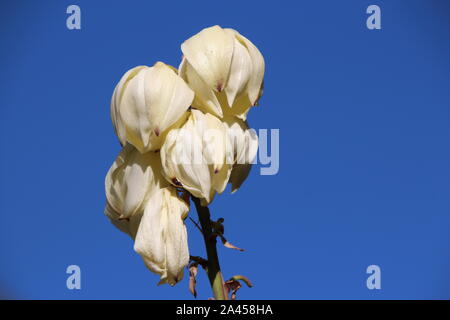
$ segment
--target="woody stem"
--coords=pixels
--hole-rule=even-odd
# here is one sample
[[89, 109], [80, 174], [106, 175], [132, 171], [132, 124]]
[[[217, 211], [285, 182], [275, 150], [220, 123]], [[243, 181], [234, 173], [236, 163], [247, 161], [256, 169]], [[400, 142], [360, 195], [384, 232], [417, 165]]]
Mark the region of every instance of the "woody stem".
[[213, 234], [209, 208], [205, 207], [200, 204], [200, 199], [192, 196], [192, 199], [196, 207], [204, 239], [207, 255], [207, 272], [210, 283], [216, 300], [227, 300], [228, 298], [226, 291], [224, 287], [224, 283], [220, 267], [218, 255], [216, 245], [216, 238]]

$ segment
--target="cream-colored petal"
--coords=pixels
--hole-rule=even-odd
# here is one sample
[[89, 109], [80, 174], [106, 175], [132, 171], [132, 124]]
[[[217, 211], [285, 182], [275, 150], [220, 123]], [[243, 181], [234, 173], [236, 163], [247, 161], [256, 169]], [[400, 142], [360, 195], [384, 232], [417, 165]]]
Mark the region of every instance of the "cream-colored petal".
[[225, 164], [217, 173], [213, 173], [212, 183], [215, 191], [220, 194], [224, 191], [229, 181], [233, 166], [229, 164]]
[[231, 184], [231, 193], [235, 193], [246, 179], [248, 176], [251, 170], [252, 164], [237, 164], [235, 165], [234, 165], [231, 173], [229, 181]]
[[233, 153], [234, 159], [234, 163], [244, 164], [253, 162], [257, 152], [258, 146], [258, 138], [255, 131], [249, 128], [247, 123], [235, 117], [228, 116], [223, 119], [224, 123], [227, 128], [227, 134], [230, 140], [230, 145]]
[[145, 264], [151, 271], [160, 275], [160, 283], [166, 283], [174, 285], [183, 278], [183, 268], [189, 263], [189, 253], [187, 239], [187, 232], [183, 221], [186, 217], [190, 207], [183, 200], [179, 198], [174, 188], [168, 187], [161, 190], [153, 195], [149, 200], [146, 206], [136, 237], [134, 248], [137, 253], [141, 255]]
[[254, 130], [247, 127], [244, 132], [244, 139], [243, 144], [238, 151], [236, 162], [238, 164], [242, 164], [253, 163], [257, 153], [258, 147], [258, 138], [256, 133]]
[[121, 190], [122, 184], [118, 182], [122, 177], [122, 170], [120, 169], [124, 167], [125, 160], [128, 155], [132, 152], [132, 146], [126, 145], [121, 151], [112, 165], [108, 171], [105, 180], [105, 193], [108, 205], [112, 208], [104, 213], [117, 213], [121, 216], [123, 209], [123, 196]]
[[163, 168], [163, 172], [166, 180], [175, 185], [179, 184], [198, 198], [207, 198], [209, 202], [209, 194], [211, 187], [211, 179], [207, 163], [204, 161], [202, 153], [202, 141], [195, 130], [191, 116], [182, 128], [170, 131], [167, 136], [166, 140], [161, 149], [161, 159]]
[[120, 230], [125, 233], [127, 233], [133, 240], [135, 237], [142, 217], [143, 211], [136, 212], [132, 217], [125, 219], [120, 219], [120, 214], [113, 209], [107, 201], [104, 213], [109, 218], [110, 222]]
[[161, 149], [161, 158], [163, 167], [164, 175], [168, 181], [174, 185], [181, 186], [187, 190], [196, 197], [204, 199], [206, 203], [212, 202], [215, 192], [222, 192], [227, 184], [229, 176], [231, 172], [231, 166], [234, 161], [232, 152], [227, 148], [228, 142], [228, 138], [225, 125], [217, 118], [210, 114], [206, 114], [198, 110], [193, 109], [189, 118], [183, 126], [179, 129], [170, 131]]
[[151, 197], [146, 204], [144, 212], [139, 226], [134, 245], [134, 249], [143, 259], [145, 264], [151, 271], [164, 277], [167, 277], [166, 272], [166, 249], [163, 236], [164, 228], [167, 224], [167, 216], [164, 211], [163, 199], [164, 197], [163, 192], [161, 189]]
[[207, 164], [213, 165], [213, 171], [218, 172], [225, 163], [225, 156], [226, 148], [225, 150], [226, 140], [226, 128], [222, 122], [216, 117], [208, 113], [203, 113], [198, 110], [192, 110], [192, 116], [195, 129], [202, 140], [202, 150], [204, 158]]
[[124, 197], [122, 218], [132, 216], [135, 212], [139, 210], [142, 203], [148, 194], [152, 193], [153, 191], [149, 185], [149, 180], [153, 178], [153, 173], [147, 166], [149, 162], [147, 157], [141, 157], [141, 153], [135, 152], [132, 159], [128, 162], [123, 174], [123, 182], [126, 186]]
[[125, 219], [119, 219], [120, 215], [119, 213], [115, 211], [113, 207], [107, 202], [104, 211], [105, 215], [109, 218], [110, 222], [115, 226], [121, 231], [130, 235], [129, 221]]
[[191, 104], [194, 98], [194, 93], [184, 81], [177, 74], [174, 68], [158, 61], [153, 67], [141, 67], [134, 76], [127, 81], [126, 86], [122, 88], [122, 93], [119, 104], [115, 104], [113, 109], [118, 111], [114, 113], [114, 119], [122, 124], [120, 131], [125, 131], [121, 135], [123, 141], [123, 136], [142, 153], [159, 149], [163, 140], [161, 136], [182, 117]]
[[128, 138], [129, 142], [135, 146], [141, 153], [152, 152], [159, 150], [164, 142], [168, 133], [170, 130], [180, 128], [186, 121], [190, 113], [186, 111], [177, 121], [164, 131], [159, 134], [157, 137], [154, 131], [150, 132], [149, 144], [145, 147], [140, 138], [135, 136], [133, 132], [128, 132]]
[[150, 136], [153, 130], [145, 94], [146, 82], [145, 84], [146, 73], [149, 68], [147, 67], [139, 71], [135, 77], [128, 82], [127, 90], [124, 91], [119, 111], [119, 115], [124, 122], [126, 126], [128, 140], [142, 153], [148, 151]]
[[229, 139], [229, 144], [228, 148], [231, 152], [233, 156], [233, 160], [232, 164], [236, 163], [241, 149], [243, 147], [245, 138], [245, 133], [244, 133], [247, 128], [244, 121], [240, 120], [233, 116], [228, 116], [223, 118], [224, 124], [226, 128], [227, 135]]
[[218, 26], [215, 26], [204, 29], [184, 42], [180, 47], [185, 57], [209, 87], [216, 91], [220, 92], [225, 88], [230, 69], [234, 46], [234, 40], [231, 35]]
[[255, 131], [249, 128], [247, 123], [235, 117], [224, 117], [224, 123], [227, 127], [227, 133], [230, 140], [229, 148], [232, 152], [234, 159], [234, 163], [229, 181], [232, 185], [232, 194], [239, 188], [250, 172], [251, 164], [256, 156], [258, 145], [258, 138]]
[[211, 113], [219, 117], [222, 117], [222, 111], [221, 106], [215, 94], [214, 90], [205, 83], [200, 77], [195, 70], [185, 58], [181, 62], [179, 69], [180, 76], [187, 82], [191, 89], [195, 92], [195, 98], [191, 105], [202, 111]]
[[178, 76], [174, 70], [170, 67], [161, 62], [157, 62], [153, 67], [145, 70], [145, 100], [147, 105], [148, 115], [152, 127], [157, 137], [163, 131], [175, 123], [184, 113], [190, 106], [194, 98], [194, 92], [188, 86], [182, 78]]
[[142, 205], [147, 198], [151, 196], [154, 191], [168, 185], [161, 173], [161, 164], [159, 154], [152, 152], [144, 154], [139, 153], [133, 146], [127, 143], [108, 172], [105, 181], [105, 190], [108, 203], [114, 211], [120, 214], [120, 219], [128, 219], [143, 209]]
[[165, 197], [165, 205], [167, 208], [167, 220], [166, 231], [164, 235], [166, 246], [166, 257], [167, 279], [162, 280], [170, 284], [175, 284], [183, 278], [183, 269], [189, 262], [190, 257], [188, 248], [187, 231], [183, 221], [187, 216], [189, 209], [189, 207], [183, 200], [179, 199], [174, 188], [167, 188], [164, 193]]
[[253, 68], [251, 59], [247, 49], [238, 41], [238, 40], [234, 39], [234, 49], [230, 72], [227, 84], [225, 91], [227, 98], [229, 106], [233, 106], [234, 101], [236, 97], [242, 93], [246, 87], [252, 74], [252, 70]]
[[249, 99], [252, 105], [256, 104], [260, 96], [260, 92], [262, 88], [263, 78], [264, 78], [265, 66], [264, 58], [261, 53], [258, 49], [252, 42], [235, 30], [230, 29], [235, 32], [236, 37], [239, 41], [245, 45], [248, 50], [253, 66], [252, 70], [252, 74], [249, 80], [248, 87], [247, 87]]
[[124, 146], [126, 142], [126, 134], [125, 125], [120, 117], [119, 110], [120, 103], [123, 95], [123, 93], [126, 88], [128, 83], [141, 69], [146, 68], [146, 66], [138, 66], [129, 70], [124, 74], [119, 82], [116, 86], [113, 93], [111, 101], [111, 105], [110, 109], [111, 117], [116, 135], [117, 135], [122, 146]]
[[[249, 112], [252, 106], [252, 104], [249, 99], [247, 94], [242, 94], [236, 98], [232, 107], [223, 107], [223, 117], [235, 117], [240, 119], [244, 121], [246, 120], [248, 112]], [[222, 106], [228, 106], [225, 95], [220, 94], [219, 93], [218, 98]]]

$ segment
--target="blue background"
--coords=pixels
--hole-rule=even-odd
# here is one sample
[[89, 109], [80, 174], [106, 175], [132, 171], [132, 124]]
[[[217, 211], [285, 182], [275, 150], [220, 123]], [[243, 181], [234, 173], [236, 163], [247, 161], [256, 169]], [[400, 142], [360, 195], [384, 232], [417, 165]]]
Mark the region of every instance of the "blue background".
[[[450, 299], [450, 111], [450, 6], [447, 1], [198, 1], [194, 3], [166, 1], [16, 1], [2, 2], [0, 13], [0, 110], [1, 114], [0, 201], [0, 296], [4, 298], [39, 299], [191, 299], [186, 278], [176, 287], [156, 286], [158, 277], [147, 270], [132, 247], [132, 240], [112, 226], [104, 216], [104, 176], [120, 149], [109, 118], [109, 102], [114, 86], [126, 70], [140, 64], [152, 65], [158, 59], [177, 66], [181, 57], [180, 43], [203, 28], [216, 24], [237, 29], [259, 47], [266, 60], [265, 92], [260, 106], [250, 113], [249, 120], [254, 128], [280, 128], [280, 172], [273, 176], [261, 176], [257, 165], [242, 188], [232, 196], [228, 191], [216, 198], [211, 207], [214, 217], [225, 217], [226, 234], [231, 242], [247, 250], [242, 253], [222, 247], [218, 248], [225, 277], [244, 273], [256, 284], [252, 289], [242, 288], [237, 297], [247, 299]], [[72, 3], [81, 6], [82, 30], [66, 29], [66, 7]], [[382, 267], [381, 291], [366, 289], [366, 267], [372, 264]], [[382, 30], [366, 29], [366, 8], [375, 3], [382, 9]], [[66, 289], [66, 268], [73, 263], [82, 269], [82, 290]], [[198, 231], [188, 222], [191, 254], [203, 255], [203, 245]], [[200, 299], [211, 297], [206, 276], [200, 271], [198, 290]]]

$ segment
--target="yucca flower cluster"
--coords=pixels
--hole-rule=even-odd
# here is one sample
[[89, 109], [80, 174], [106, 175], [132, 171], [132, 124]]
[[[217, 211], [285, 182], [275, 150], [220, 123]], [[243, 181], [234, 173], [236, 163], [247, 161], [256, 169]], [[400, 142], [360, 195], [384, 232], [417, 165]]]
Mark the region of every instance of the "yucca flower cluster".
[[184, 42], [181, 46], [183, 57], [178, 69], [161, 62], [156, 62], [152, 67], [138, 66], [125, 73], [115, 88], [111, 102], [111, 116], [115, 131], [123, 148], [109, 170], [105, 179], [106, 199], [105, 213], [114, 225], [134, 238], [134, 250], [141, 255], [146, 266], [160, 277], [160, 282], [174, 285], [183, 278], [183, 270], [190, 260], [185, 223], [190, 207], [189, 197], [196, 197], [203, 207], [212, 202], [215, 195], [224, 191], [229, 182], [234, 193], [247, 177], [258, 148], [257, 135], [250, 129], [246, 120], [249, 109], [257, 103], [262, 93], [264, 70], [264, 59], [260, 52], [250, 41], [235, 30], [214, 26], [205, 29]]

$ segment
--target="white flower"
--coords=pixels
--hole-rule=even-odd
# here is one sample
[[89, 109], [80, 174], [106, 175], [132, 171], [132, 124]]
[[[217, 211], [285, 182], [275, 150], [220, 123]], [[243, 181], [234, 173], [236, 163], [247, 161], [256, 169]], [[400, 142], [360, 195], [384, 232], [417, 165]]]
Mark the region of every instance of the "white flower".
[[115, 88], [111, 102], [111, 116], [116, 133], [122, 145], [128, 142], [135, 146], [141, 153], [159, 149], [169, 129], [181, 125], [185, 118], [185, 113], [193, 101], [194, 93], [183, 80], [176, 74], [176, 69], [161, 62], [157, 62], [153, 67], [139, 66], [127, 71]]
[[143, 211], [143, 207], [146, 200], [151, 196], [154, 191], [159, 189], [168, 185], [161, 174], [161, 161], [158, 153], [150, 152], [142, 154], [129, 144], [127, 144], [120, 153], [108, 172], [105, 179], [105, 190], [107, 202], [106, 214], [110, 217], [117, 217], [117, 219], [129, 219], [134, 215]]
[[111, 116], [115, 131], [123, 147], [107, 174], [105, 180], [106, 203], [105, 214], [117, 228], [134, 238], [134, 248], [149, 269], [160, 276], [159, 284], [166, 283], [173, 286], [183, 278], [183, 270], [190, 260], [185, 221], [189, 211], [189, 199], [179, 196], [177, 192], [200, 199], [202, 205], [206, 206], [212, 201], [216, 193], [222, 193], [229, 182], [234, 193], [248, 176], [258, 148], [258, 139], [254, 130], [249, 129], [246, 119], [249, 109], [256, 104], [262, 94], [265, 66], [264, 59], [259, 50], [246, 38], [234, 30], [214, 26], [203, 30], [182, 44], [183, 58], [178, 70], [159, 61], [151, 67], [138, 66], [125, 73], [115, 88], [111, 101]]
[[174, 187], [159, 189], [149, 200], [146, 205], [135, 240], [134, 249], [143, 259], [146, 266], [153, 272], [160, 275], [160, 280], [159, 284], [166, 283], [174, 285], [183, 278], [183, 270], [187, 265], [189, 261], [189, 253], [187, 239], [187, 233], [184, 221], [188, 214], [189, 208], [185, 201], [179, 198]]
[[105, 213], [115, 226], [135, 239], [135, 249], [143, 258], [148, 268], [161, 276], [161, 283], [168, 283], [173, 285], [182, 278], [182, 268], [187, 265], [189, 258], [186, 231], [183, 221], [186, 217], [189, 210], [189, 205], [178, 197], [176, 189], [167, 182], [162, 175], [161, 160], [158, 152], [150, 152], [142, 154], [131, 145], [127, 143], [106, 175], [105, 184], [107, 201], [105, 209]]
[[251, 106], [256, 105], [262, 93], [263, 80], [265, 65], [263, 56], [253, 43], [233, 29], [222, 29], [219, 25], [204, 29], [184, 42], [181, 47], [184, 57], [179, 67], [179, 74], [196, 93], [193, 106], [203, 111], [211, 113], [221, 118], [225, 115], [234, 115], [244, 120]]
[[204, 199], [203, 203], [206, 204], [211, 202], [216, 192], [222, 193], [225, 188], [231, 173], [231, 166], [233, 162], [232, 155], [232, 150], [226, 147], [229, 143], [225, 125], [219, 119], [208, 113], [204, 113], [198, 110], [191, 110], [191, 115], [183, 126], [179, 129], [171, 130], [167, 135], [166, 140], [161, 149], [161, 158], [164, 175], [169, 182], [176, 186], [181, 186], [196, 197]]

